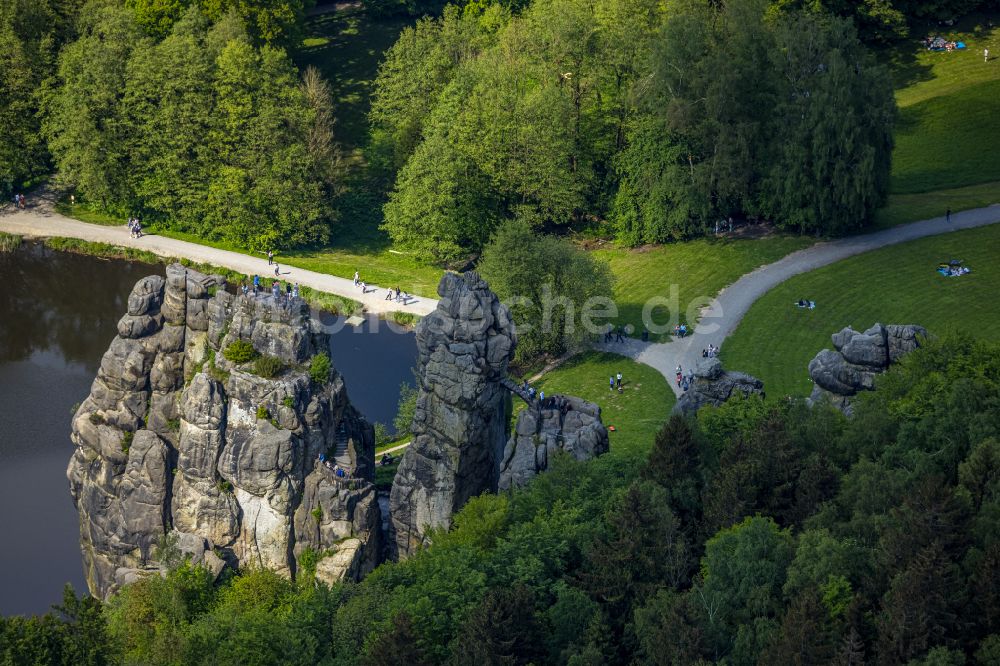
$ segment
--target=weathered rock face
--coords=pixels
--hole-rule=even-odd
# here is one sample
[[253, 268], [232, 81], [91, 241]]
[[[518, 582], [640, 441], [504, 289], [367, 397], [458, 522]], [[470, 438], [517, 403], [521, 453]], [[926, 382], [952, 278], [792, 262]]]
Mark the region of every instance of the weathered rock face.
[[536, 401], [518, 414], [515, 430], [507, 442], [502, 459], [498, 486], [500, 490], [523, 486], [539, 473], [547, 469], [551, 458], [559, 451], [564, 451], [578, 460], [587, 460], [606, 453], [609, 449], [608, 431], [602, 422], [600, 408], [595, 404], [573, 396], [559, 396], [554, 400], [547, 400], [544, 407]]
[[509, 311], [475, 273], [445, 274], [438, 287], [440, 300], [436, 311], [422, 320], [416, 331], [420, 370], [417, 405], [412, 427], [413, 441], [402, 458], [390, 495], [391, 529], [390, 551], [402, 558], [424, 543], [428, 528], [448, 527], [451, 516], [473, 496], [496, 489], [500, 462], [507, 437], [509, 395], [499, 382], [505, 375], [517, 340]]
[[[323, 564], [326, 579], [366, 574], [376, 564], [380, 551], [380, 515], [371, 481], [374, 471], [374, 437], [372, 428], [349, 403], [342, 378], [334, 371], [320, 385], [311, 380], [307, 366], [311, 357], [328, 346], [328, 337], [311, 331], [306, 304], [269, 296], [237, 297], [222, 290], [223, 279], [205, 275], [176, 264], [167, 268], [166, 280], [154, 275], [138, 282], [128, 300], [129, 311], [118, 324], [119, 333], [106, 352], [90, 394], [73, 417], [72, 438], [77, 447], [67, 470], [72, 496], [80, 514], [81, 544], [90, 592], [102, 598], [121, 585], [158, 571], [168, 549], [157, 546], [175, 541], [181, 552], [218, 573], [224, 564], [263, 566], [293, 576], [308, 548], [344, 565]], [[238, 339], [252, 344], [256, 352], [278, 358], [285, 366], [272, 378], [255, 375], [253, 362], [237, 365], [223, 358], [223, 350]], [[321, 453], [353, 472], [354, 480], [338, 479], [316, 461]]]
[[720, 406], [735, 394], [747, 395], [763, 393], [763, 382], [748, 374], [724, 370], [718, 358], [707, 358], [699, 361], [694, 372], [694, 379], [689, 389], [679, 399], [673, 409], [673, 413], [688, 415], [694, 414], [704, 405]]
[[847, 327], [832, 335], [834, 350], [824, 349], [808, 364], [809, 374], [815, 385], [809, 401], [827, 400], [846, 413], [851, 413], [851, 397], [864, 390], [873, 390], [875, 377], [882, 373], [902, 356], [920, 346], [920, 341], [928, 334], [923, 327], [916, 325], [884, 325], [878, 323], [862, 333]]

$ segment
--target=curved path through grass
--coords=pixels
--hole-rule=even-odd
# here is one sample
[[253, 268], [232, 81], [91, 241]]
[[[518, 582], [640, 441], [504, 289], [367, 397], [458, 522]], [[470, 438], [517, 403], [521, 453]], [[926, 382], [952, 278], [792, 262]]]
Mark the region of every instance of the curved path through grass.
[[988, 225], [1000, 222], [1000, 204], [952, 214], [950, 224], [942, 216], [868, 234], [819, 243], [792, 253], [777, 261], [752, 271], [721, 291], [711, 306], [702, 310], [701, 318], [692, 335], [665, 343], [646, 343], [633, 339], [620, 343], [599, 343], [599, 349], [627, 356], [656, 369], [665, 376], [677, 395], [682, 393], [674, 380], [676, 367], [680, 365], [684, 371], [694, 368], [701, 357], [701, 351], [711, 345], [720, 346], [735, 329], [752, 304], [771, 289], [789, 278], [868, 251], [920, 238]]
[[[0, 231], [16, 234], [26, 237], [67, 237], [145, 250], [162, 257], [187, 259], [194, 262], [216, 265], [248, 275], [259, 274], [265, 282], [274, 277], [274, 266], [269, 266], [266, 259], [157, 235], [147, 235], [137, 239], [131, 237], [126, 227], [96, 225], [71, 219], [54, 211], [52, 200], [35, 195], [27, 210], [15, 210], [9, 203], [0, 212]], [[424, 316], [435, 310], [437, 300], [421, 297], [412, 297], [404, 304], [385, 299], [388, 287], [368, 285], [366, 294], [354, 286], [352, 280], [281, 264], [279, 279], [295, 283], [363, 303], [366, 312], [385, 313], [399, 311]]]
[[[746, 274], [718, 294], [713, 304], [702, 310], [700, 320], [693, 333], [686, 338], [664, 343], [646, 343], [633, 339], [620, 343], [598, 344], [600, 350], [627, 356], [660, 372], [679, 396], [680, 390], [674, 381], [675, 369], [679, 364], [685, 371], [695, 366], [701, 357], [701, 350], [711, 345], [719, 346], [732, 333], [752, 304], [772, 288], [791, 277], [867, 251], [916, 239], [1000, 222], [1000, 204], [953, 214], [950, 223], [939, 217], [899, 226], [868, 234], [819, 243], [795, 252]], [[183, 258], [224, 267], [247, 274], [257, 273], [268, 279], [273, 272], [265, 259], [179, 240], [155, 236], [132, 239], [124, 227], [109, 227], [76, 221], [54, 212], [48, 201], [38, 201], [26, 211], [15, 211], [8, 205], [0, 214], [0, 230], [29, 237], [64, 236], [148, 250], [160, 256]], [[379, 313], [401, 310], [424, 316], [438, 305], [434, 299], [418, 298], [404, 306], [385, 300], [385, 289], [371, 286], [364, 296], [351, 280], [282, 265], [280, 277], [322, 291], [361, 301], [368, 312]]]

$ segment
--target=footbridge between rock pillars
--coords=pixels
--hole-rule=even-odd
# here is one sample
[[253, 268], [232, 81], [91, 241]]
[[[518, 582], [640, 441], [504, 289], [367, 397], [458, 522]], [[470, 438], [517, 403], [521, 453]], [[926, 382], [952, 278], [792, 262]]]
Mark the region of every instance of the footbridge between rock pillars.
[[508, 376], [505, 376], [500, 379], [500, 384], [511, 393], [521, 398], [527, 405], [532, 406], [534, 402], [523, 385], [519, 385]]

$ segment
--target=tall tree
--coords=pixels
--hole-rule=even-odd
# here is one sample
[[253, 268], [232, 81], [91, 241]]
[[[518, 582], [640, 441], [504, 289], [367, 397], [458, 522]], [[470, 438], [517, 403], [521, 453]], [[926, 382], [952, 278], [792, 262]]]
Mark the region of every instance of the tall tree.
[[209, 24], [197, 8], [191, 7], [173, 29], [173, 33], [153, 47], [136, 51], [129, 64], [128, 81], [123, 107], [131, 141], [129, 179], [145, 210], [155, 216], [173, 218], [178, 226], [196, 226], [206, 213], [205, 194], [212, 176], [212, 167], [215, 157], [209, 137], [211, 132], [216, 99], [212, 83], [216, 59], [220, 53], [218, 45], [208, 40]]
[[318, 178], [305, 140], [311, 126], [314, 114], [300, 88], [296, 73], [284, 52], [265, 46], [258, 51], [246, 43], [231, 40], [220, 53], [214, 81], [217, 109], [209, 139], [218, 158], [207, 194], [207, 212], [200, 232], [208, 236], [220, 236], [254, 250], [288, 247], [327, 240], [329, 233], [326, 216], [329, 212], [322, 183]]
[[80, 12], [80, 38], [63, 49], [60, 55], [55, 87], [47, 100], [43, 129], [61, 175], [68, 181], [76, 185], [84, 196], [110, 209], [124, 210], [135, 198], [129, 187], [127, 147], [132, 143], [128, 125], [120, 120], [124, 115], [123, 103], [127, 80], [127, 64], [133, 52], [145, 50], [150, 44], [140, 31], [130, 11], [110, 0], [91, 0]]
[[591, 324], [586, 311], [600, 298], [609, 301], [611, 294], [611, 277], [607, 266], [565, 240], [533, 232], [526, 220], [516, 219], [504, 223], [485, 248], [477, 269], [494, 290], [509, 306], [518, 328], [517, 359], [524, 361], [546, 354], [557, 356], [578, 346], [596, 331], [588, 330]]
[[895, 576], [888, 591], [883, 597], [881, 611], [877, 619], [878, 633], [878, 663], [883, 664], [902, 663], [919, 656], [953, 636], [961, 620], [959, 611], [965, 603], [966, 593], [958, 568], [937, 544], [933, 544], [920, 551], [904, 570]]
[[490, 588], [481, 603], [471, 611], [461, 628], [453, 645], [451, 662], [458, 666], [509, 666], [537, 663], [544, 654], [541, 629], [535, 617], [535, 597], [530, 589], [521, 585], [516, 585], [511, 588]]
[[583, 586], [593, 598], [604, 606], [611, 619], [619, 629], [630, 615], [631, 610], [642, 604], [663, 585], [677, 589], [689, 581], [691, 562], [687, 544], [681, 532], [679, 523], [669, 508], [665, 490], [651, 483], [633, 483], [605, 516], [605, 531], [596, 537], [588, 550], [581, 577]]
[[43, 88], [54, 73], [58, 49], [72, 36], [77, 4], [61, 0], [9, 0], [0, 4], [0, 196], [6, 196], [15, 188], [45, 173], [49, 166], [49, 154], [41, 129], [40, 108]]
[[701, 452], [689, 423], [681, 415], [673, 415], [658, 431], [641, 476], [665, 487], [671, 498], [671, 506], [681, 519], [687, 530], [693, 527], [700, 518], [701, 466]]
[[790, 532], [779, 529], [772, 519], [757, 516], [747, 518], [739, 524], [722, 530], [706, 542], [704, 555], [701, 561], [702, 583], [696, 587], [696, 597], [700, 603], [707, 631], [716, 650], [723, 654], [729, 652], [738, 641], [740, 632], [744, 633], [746, 644], [758, 644], [767, 637], [767, 623], [774, 621], [782, 607], [780, 591], [785, 581], [786, 571], [793, 555], [793, 540]]
[[893, 143], [892, 132], [895, 105], [889, 76], [862, 47], [849, 20], [803, 12], [784, 17], [775, 24], [775, 41], [782, 47], [771, 50], [771, 69], [782, 83], [782, 92], [770, 113], [781, 122], [781, 141], [773, 142], [762, 192], [764, 214], [786, 227], [810, 232], [845, 233], [862, 227], [885, 198]]

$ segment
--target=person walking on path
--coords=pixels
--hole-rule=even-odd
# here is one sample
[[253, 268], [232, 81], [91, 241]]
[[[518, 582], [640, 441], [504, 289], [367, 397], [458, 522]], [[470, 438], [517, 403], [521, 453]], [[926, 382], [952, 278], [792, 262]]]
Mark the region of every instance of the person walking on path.
[[951, 211], [949, 207], [946, 211], [946, 223], [950, 224], [951, 220]]
[[268, 263], [269, 266], [273, 264], [273, 251], [269, 250], [267, 253]]
[[360, 282], [359, 273], [358, 271], [355, 271], [353, 278], [353, 283], [356, 288], [358, 286]]
[[617, 329], [616, 342], [623, 342], [623, 330], [622, 326], [618, 326]]
[[280, 268], [279, 266], [276, 262], [274, 265], [274, 272], [275, 276], [279, 276], [280, 274]]

